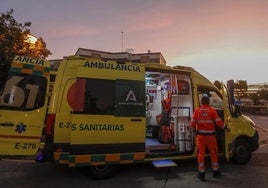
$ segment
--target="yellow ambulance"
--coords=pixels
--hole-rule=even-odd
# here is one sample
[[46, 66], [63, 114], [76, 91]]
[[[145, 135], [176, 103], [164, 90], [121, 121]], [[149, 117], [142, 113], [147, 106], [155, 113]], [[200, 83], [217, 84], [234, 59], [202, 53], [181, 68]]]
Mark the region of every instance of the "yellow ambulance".
[[227, 88], [222, 84], [221, 92], [207, 79], [192, 68], [180, 66], [172, 67], [154, 63], [141, 64], [124, 62], [104, 61], [97, 59], [70, 56], [64, 59], [60, 66], [55, 80], [49, 107], [45, 134], [46, 142], [42, 154], [43, 160], [53, 160], [60, 164], [66, 164], [71, 167], [88, 166], [91, 174], [94, 178], [107, 178], [113, 174], [117, 166], [122, 164], [152, 162], [156, 167], [177, 165], [172, 161], [183, 159], [196, 158], [196, 150], [195, 137], [190, 126], [190, 122], [194, 109], [200, 106], [200, 100], [203, 95], [210, 96], [210, 104], [216, 108], [220, 116], [232, 131], [217, 130], [217, 137], [220, 155], [237, 163], [244, 164], [250, 159], [251, 153], [258, 148], [258, 134], [253, 123], [249, 118], [234, 111], [234, 106]]
[[[58, 69], [47, 109], [47, 104], [49, 89], [49, 67], [45, 60], [34, 59], [17, 56], [5, 80], [1, 80], [0, 97], [0, 155], [27, 155], [36, 154], [41, 144], [41, 136], [45, 138], [43, 150], [37, 156], [37, 161], [54, 161], [59, 164], [65, 164], [72, 167], [88, 166], [92, 177], [100, 179], [109, 177], [115, 173], [118, 166], [124, 164], [152, 162], [156, 167], [173, 166], [177, 164], [173, 161], [196, 158], [196, 149], [195, 136], [190, 126], [190, 122], [194, 109], [200, 106], [200, 100], [203, 95], [210, 96], [210, 103], [232, 131], [217, 130], [217, 137], [220, 155], [226, 159], [241, 164], [248, 162], [252, 152], [258, 149], [258, 134], [255, 128], [255, 124], [247, 117], [235, 111], [232, 96], [232, 84], [228, 84], [229, 90], [222, 84], [221, 91], [207, 79], [192, 68], [180, 66], [171, 67], [154, 63], [142, 64], [138, 63], [107, 61], [97, 59], [72, 56], [65, 58]], [[45, 130], [42, 136], [43, 126]]]

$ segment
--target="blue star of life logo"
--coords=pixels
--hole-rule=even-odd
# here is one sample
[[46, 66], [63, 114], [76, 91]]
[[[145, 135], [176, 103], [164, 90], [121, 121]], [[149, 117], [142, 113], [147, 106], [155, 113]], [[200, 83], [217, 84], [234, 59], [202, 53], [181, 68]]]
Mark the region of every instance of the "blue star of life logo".
[[21, 134], [21, 133], [26, 131], [26, 125], [22, 123], [18, 124], [17, 123], [15, 131]]

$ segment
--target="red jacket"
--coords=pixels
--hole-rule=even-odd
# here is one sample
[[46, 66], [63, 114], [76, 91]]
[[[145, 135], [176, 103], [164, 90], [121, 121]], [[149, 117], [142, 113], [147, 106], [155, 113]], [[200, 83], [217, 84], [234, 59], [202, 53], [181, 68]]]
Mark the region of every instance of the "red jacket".
[[211, 133], [215, 133], [215, 125], [221, 128], [224, 128], [224, 124], [222, 120], [219, 117], [216, 110], [212, 107], [208, 105], [202, 105], [202, 106], [196, 109], [193, 116], [191, 123], [193, 130], [195, 130], [200, 133], [206, 133], [210, 134]]

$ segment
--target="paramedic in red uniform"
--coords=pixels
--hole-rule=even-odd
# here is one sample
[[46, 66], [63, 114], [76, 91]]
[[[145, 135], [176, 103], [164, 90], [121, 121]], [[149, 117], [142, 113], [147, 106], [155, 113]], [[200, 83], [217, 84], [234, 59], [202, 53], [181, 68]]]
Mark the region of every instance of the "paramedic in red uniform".
[[205, 155], [206, 147], [208, 148], [210, 155], [211, 159], [211, 163], [213, 171], [213, 177], [216, 177], [220, 175], [218, 160], [218, 148], [217, 144], [216, 135], [215, 125], [221, 128], [226, 129], [227, 129], [223, 122], [219, 117], [216, 110], [212, 107], [209, 104], [209, 97], [207, 96], [203, 96], [201, 100], [201, 107], [197, 108], [194, 113], [191, 123], [193, 129], [195, 133], [196, 131], [197, 154], [198, 162], [198, 177], [201, 181], [205, 181], [205, 158], [204, 160]]

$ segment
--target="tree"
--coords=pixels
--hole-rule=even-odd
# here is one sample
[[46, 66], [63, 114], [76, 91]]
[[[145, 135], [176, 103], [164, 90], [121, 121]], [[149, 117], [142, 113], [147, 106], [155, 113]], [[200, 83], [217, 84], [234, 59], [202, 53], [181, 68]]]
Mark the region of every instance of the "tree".
[[5, 14], [3, 13], [0, 14], [0, 71], [5, 72], [9, 69], [11, 63], [13, 58], [17, 55], [21, 55], [33, 57], [45, 58], [49, 55], [52, 53], [46, 48], [46, 45], [42, 38], [38, 38], [35, 44], [32, 44], [27, 40], [30, 33], [31, 22], [19, 23], [15, 20], [13, 16], [14, 10], [12, 9]]

